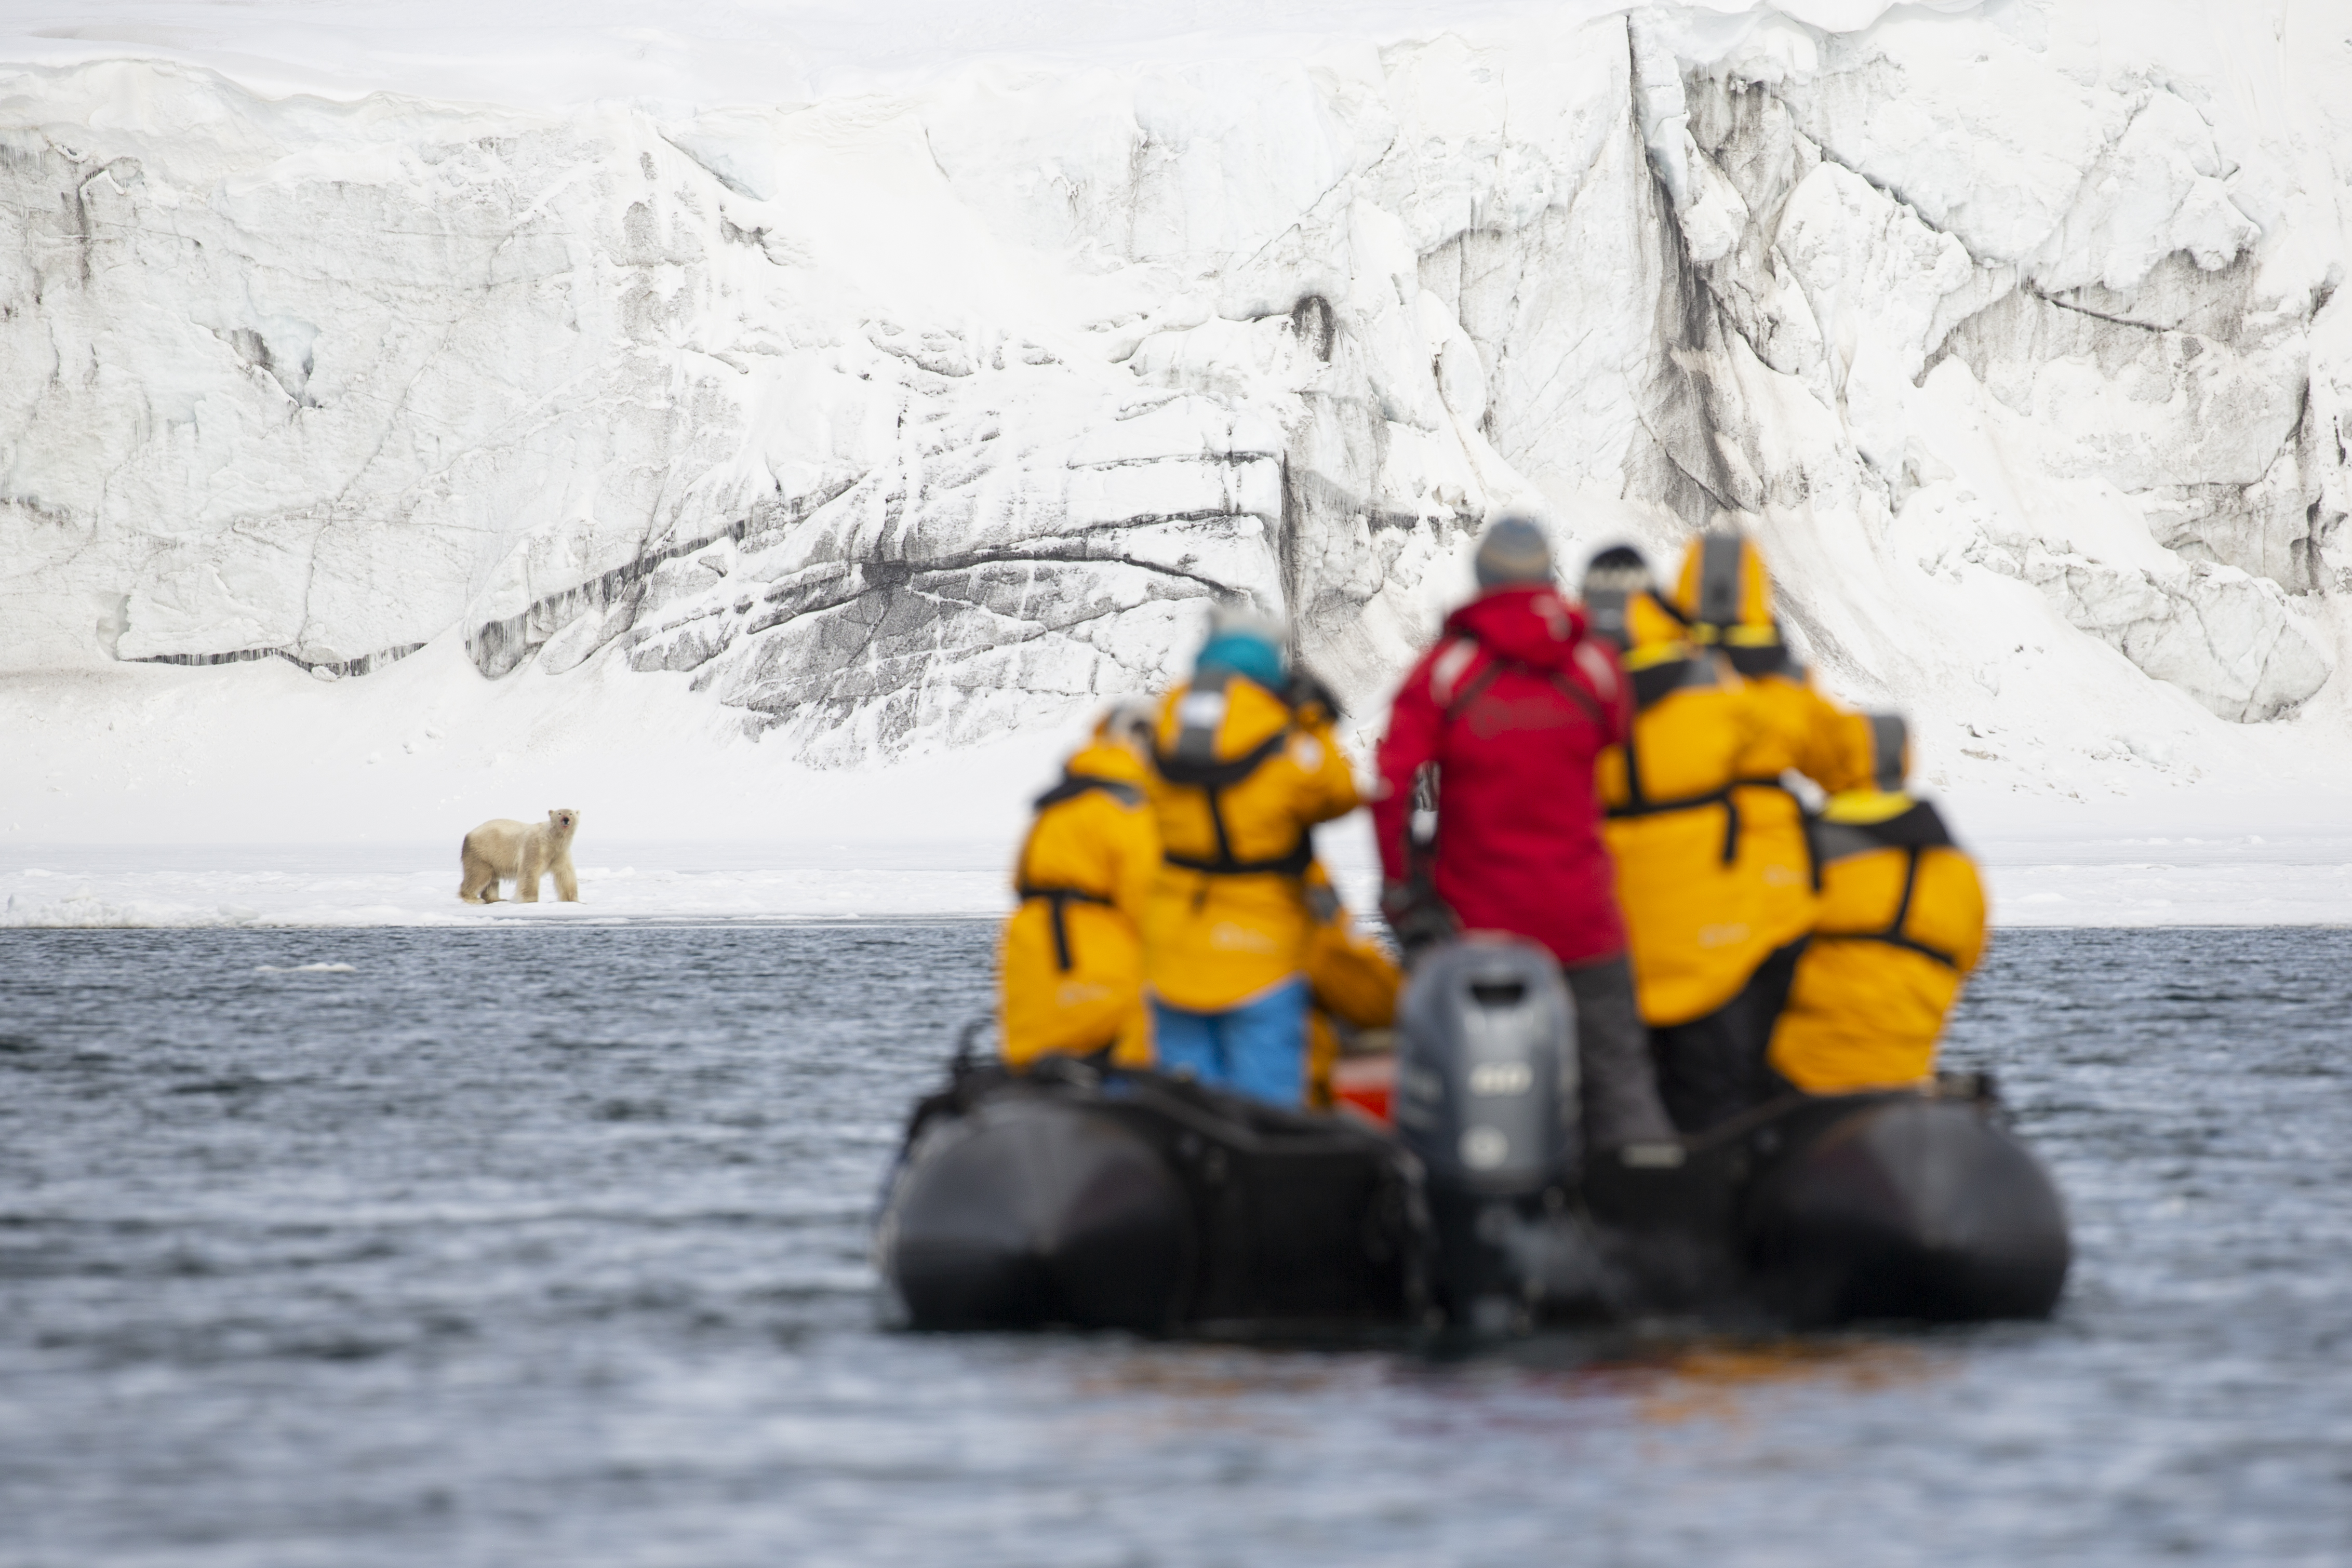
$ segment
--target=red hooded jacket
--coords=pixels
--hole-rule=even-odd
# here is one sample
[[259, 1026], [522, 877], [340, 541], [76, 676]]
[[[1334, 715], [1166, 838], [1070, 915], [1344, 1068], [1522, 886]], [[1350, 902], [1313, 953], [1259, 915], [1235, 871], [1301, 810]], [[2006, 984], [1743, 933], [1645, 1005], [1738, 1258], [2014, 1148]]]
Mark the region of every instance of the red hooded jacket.
[[1631, 713], [1628, 685], [1612, 650], [1587, 636], [1584, 617], [1550, 588], [1528, 586], [1493, 590], [1449, 616], [1440, 641], [1405, 677], [1377, 757], [1381, 783], [1372, 809], [1385, 876], [1401, 881], [1409, 873], [1408, 828], [1416, 771], [1428, 762], [1439, 768], [1439, 820], [1434, 864], [1435, 889], [1466, 929], [1507, 932], [1542, 943], [1565, 967], [1608, 959], [1624, 951], [1625, 940], [1593, 778], [1598, 755], [1626, 737]]

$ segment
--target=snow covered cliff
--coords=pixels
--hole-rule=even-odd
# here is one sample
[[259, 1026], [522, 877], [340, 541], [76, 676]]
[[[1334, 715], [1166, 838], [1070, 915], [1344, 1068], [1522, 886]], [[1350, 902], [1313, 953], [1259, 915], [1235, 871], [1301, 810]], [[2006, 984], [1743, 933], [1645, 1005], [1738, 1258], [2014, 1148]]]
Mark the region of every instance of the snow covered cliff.
[[997, 52], [884, 74], [804, 72], [766, 101], [606, 97], [571, 106], [257, 90], [230, 60], [99, 28], [0, 71], [0, 674], [273, 659], [356, 680], [439, 640], [463, 643], [475, 681], [578, 680], [590, 664], [669, 680], [795, 759], [827, 766], [989, 739], [1162, 679], [1213, 594], [1249, 593], [1293, 616], [1304, 655], [1363, 711], [1435, 625], [1471, 528], [1500, 504], [1541, 507], [1573, 553], [1630, 536], [1667, 563], [1690, 530], [1732, 517], [1764, 539], [1798, 634], [1849, 697], [1911, 706], [1947, 755], [2032, 775], [2062, 753], [2190, 771], [2244, 724], [2342, 724], [2338, 597], [2352, 586], [2352, 307], [2339, 298], [2352, 152], [2327, 91], [2352, 82], [2347, 8], [2180, 0], [2006, 0], [1894, 7], [1870, 0], [1390, 8], [1351, 30], [1312, 5], [1269, 5], [1257, 26], [1085, 53]]

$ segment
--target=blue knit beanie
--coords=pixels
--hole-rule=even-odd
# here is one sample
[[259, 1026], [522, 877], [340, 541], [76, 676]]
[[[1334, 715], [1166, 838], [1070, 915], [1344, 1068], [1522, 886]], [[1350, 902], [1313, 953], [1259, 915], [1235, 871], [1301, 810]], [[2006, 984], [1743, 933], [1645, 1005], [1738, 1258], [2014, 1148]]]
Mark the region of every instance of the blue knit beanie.
[[1216, 667], [1242, 675], [1272, 691], [1280, 692], [1284, 683], [1284, 663], [1282, 652], [1270, 638], [1253, 631], [1229, 627], [1216, 632], [1200, 652], [1195, 663], [1195, 674]]

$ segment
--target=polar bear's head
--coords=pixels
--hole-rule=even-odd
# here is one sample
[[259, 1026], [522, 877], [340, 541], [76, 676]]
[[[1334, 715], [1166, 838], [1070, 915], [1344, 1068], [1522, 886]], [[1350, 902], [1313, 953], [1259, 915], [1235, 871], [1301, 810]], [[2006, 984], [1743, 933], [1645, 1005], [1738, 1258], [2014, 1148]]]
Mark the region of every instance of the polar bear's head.
[[549, 811], [549, 821], [553, 836], [562, 841], [569, 841], [577, 828], [580, 813], [574, 809], [553, 809]]

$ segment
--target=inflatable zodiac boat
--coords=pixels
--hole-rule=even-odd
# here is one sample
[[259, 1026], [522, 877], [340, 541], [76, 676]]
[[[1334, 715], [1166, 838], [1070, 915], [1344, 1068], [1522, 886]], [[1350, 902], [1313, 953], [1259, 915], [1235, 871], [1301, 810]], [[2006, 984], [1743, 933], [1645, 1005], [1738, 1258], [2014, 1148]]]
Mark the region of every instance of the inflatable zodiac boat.
[[1436, 953], [1417, 966], [1403, 1004], [1391, 1132], [1354, 1116], [1292, 1113], [1161, 1075], [1054, 1060], [1018, 1076], [960, 1052], [949, 1087], [918, 1105], [877, 1227], [877, 1259], [904, 1322], [920, 1329], [1102, 1327], [1160, 1333], [1294, 1335], [1444, 1324], [1492, 1333], [1548, 1322], [1678, 1314], [1719, 1322], [1818, 1326], [1866, 1319], [1952, 1322], [2046, 1316], [2059, 1297], [2071, 1256], [2062, 1204], [2042, 1165], [2008, 1131], [1988, 1082], [1955, 1077], [1927, 1090], [1783, 1100], [1700, 1136], [1587, 1158], [1580, 1148], [1572, 1003], [1548, 956], [1517, 941], [1480, 938]]

